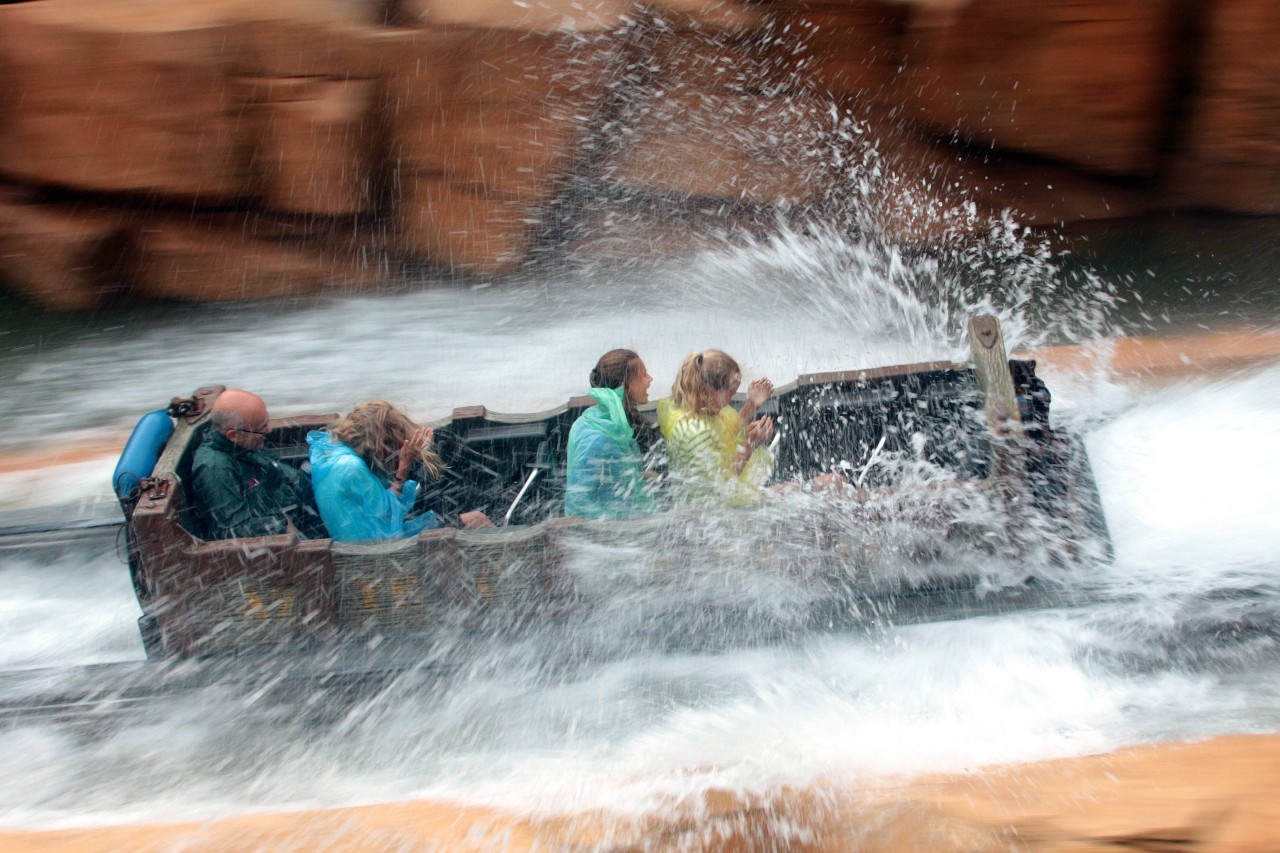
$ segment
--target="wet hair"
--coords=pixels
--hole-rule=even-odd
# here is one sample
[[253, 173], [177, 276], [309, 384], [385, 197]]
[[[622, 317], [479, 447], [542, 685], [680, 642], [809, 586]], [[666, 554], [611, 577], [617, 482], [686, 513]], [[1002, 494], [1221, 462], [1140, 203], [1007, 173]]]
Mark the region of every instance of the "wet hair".
[[589, 375], [590, 387], [622, 388], [624, 411], [639, 446], [646, 452], [657, 439], [657, 431], [655, 426], [640, 414], [636, 401], [632, 399], [626, 385], [636, 376], [636, 365], [640, 360], [640, 356], [634, 351], [627, 349], [615, 349], [603, 354]]
[[695, 414], [717, 414], [720, 408], [716, 399], [716, 394], [735, 387], [741, 382], [741, 369], [735, 360], [721, 350], [712, 349], [688, 355], [681, 364], [672, 387], [672, 401], [687, 412]]
[[[388, 479], [394, 476], [401, 447], [420, 427], [395, 405], [385, 400], [375, 400], [359, 404], [347, 415], [328, 428], [331, 436], [352, 448], [373, 472]], [[416, 462], [421, 464], [432, 479], [440, 478], [445, 466], [439, 456], [431, 448], [424, 448]]]

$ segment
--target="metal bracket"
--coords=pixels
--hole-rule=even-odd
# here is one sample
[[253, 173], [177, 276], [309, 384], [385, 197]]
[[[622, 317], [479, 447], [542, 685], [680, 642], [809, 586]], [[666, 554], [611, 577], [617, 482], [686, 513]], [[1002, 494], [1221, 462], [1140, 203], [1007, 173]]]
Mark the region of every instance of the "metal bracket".
[[145, 495], [148, 500], [154, 502], [161, 500], [167, 497], [169, 493], [169, 479], [162, 477], [147, 477], [140, 480], [139, 495], [141, 496]]

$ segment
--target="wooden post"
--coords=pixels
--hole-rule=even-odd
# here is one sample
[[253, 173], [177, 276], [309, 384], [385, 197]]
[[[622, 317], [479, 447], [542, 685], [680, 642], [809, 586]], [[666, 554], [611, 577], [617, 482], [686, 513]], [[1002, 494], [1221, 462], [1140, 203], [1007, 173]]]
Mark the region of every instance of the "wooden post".
[[983, 393], [986, 418], [991, 440], [992, 462], [992, 478], [1004, 480], [1011, 494], [1022, 481], [1026, 469], [1021, 446], [1021, 424], [1015, 390], [1004, 343], [998, 320], [989, 314], [972, 317], [969, 328], [972, 358], [979, 387]]

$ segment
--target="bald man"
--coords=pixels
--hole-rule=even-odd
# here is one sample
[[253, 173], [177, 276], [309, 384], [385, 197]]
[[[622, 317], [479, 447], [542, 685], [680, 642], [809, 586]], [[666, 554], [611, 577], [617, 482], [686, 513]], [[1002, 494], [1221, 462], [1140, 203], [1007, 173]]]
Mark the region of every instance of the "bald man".
[[196, 510], [206, 539], [219, 539], [287, 533], [289, 521], [304, 536], [325, 536], [314, 507], [310, 484], [297, 470], [280, 462], [274, 453], [263, 446], [270, 431], [267, 407], [261, 397], [240, 389], [229, 389], [221, 393], [212, 407], [209, 430], [194, 457], [192, 472]]

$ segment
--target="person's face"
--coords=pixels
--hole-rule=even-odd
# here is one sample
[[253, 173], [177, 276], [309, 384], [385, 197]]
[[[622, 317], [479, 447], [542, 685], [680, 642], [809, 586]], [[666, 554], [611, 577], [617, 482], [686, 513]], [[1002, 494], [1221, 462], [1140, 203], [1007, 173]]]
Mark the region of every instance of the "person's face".
[[267, 411], [264, 407], [246, 413], [243, 427], [229, 429], [226, 433], [227, 437], [234, 443], [250, 451], [256, 451], [262, 449], [265, 443], [265, 437], [270, 431]]
[[643, 360], [638, 357], [631, 364], [631, 377], [626, 384], [626, 393], [631, 400], [638, 405], [649, 402], [648, 390], [652, 382], [652, 377], [648, 372]]

